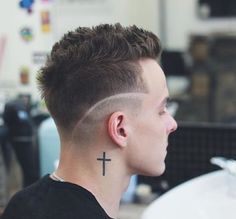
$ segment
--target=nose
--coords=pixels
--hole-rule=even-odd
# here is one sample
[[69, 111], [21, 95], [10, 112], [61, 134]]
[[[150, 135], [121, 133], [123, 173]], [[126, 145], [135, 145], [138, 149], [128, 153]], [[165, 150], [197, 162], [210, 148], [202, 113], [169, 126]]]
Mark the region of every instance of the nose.
[[170, 115], [170, 120], [168, 126], [168, 134], [172, 133], [172, 132], [176, 131], [176, 130], [178, 126], [176, 120], [171, 116]]

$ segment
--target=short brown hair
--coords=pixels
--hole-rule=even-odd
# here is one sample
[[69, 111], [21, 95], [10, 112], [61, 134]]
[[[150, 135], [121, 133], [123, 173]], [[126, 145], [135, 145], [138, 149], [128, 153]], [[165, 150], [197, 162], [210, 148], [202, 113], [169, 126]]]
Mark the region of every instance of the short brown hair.
[[160, 53], [160, 45], [159, 40], [156, 35], [151, 32], [139, 28], [134, 25], [129, 27], [122, 27], [119, 23], [114, 25], [104, 24], [90, 28], [86, 27], [81, 27], [64, 35], [61, 40], [54, 45], [45, 65], [38, 74], [38, 83], [41, 90], [42, 98], [44, 98], [49, 111], [57, 124], [62, 128], [69, 131], [84, 114], [87, 110], [97, 102], [112, 95], [130, 92], [145, 92], [146, 87], [141, 75], [142, 70], [137, 61], [142, 58], [148, 58], [157, 59]]

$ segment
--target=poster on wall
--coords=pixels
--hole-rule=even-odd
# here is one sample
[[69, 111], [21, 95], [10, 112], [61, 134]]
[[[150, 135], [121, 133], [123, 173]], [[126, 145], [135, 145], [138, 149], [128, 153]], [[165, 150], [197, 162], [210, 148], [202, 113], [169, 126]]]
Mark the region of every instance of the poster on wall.
[[42, 51], [35, 51], [34, 53], [33, 51], [32, 57], [32, 61], [34, 64], [41, 65], [45, 64], [47, 57], [47, 56], [49, 53], [50, 52]]
[[51, 0], [41, 0], [42, 3], [51, 3], [53, 1]]
[[32, 41], [33, 37], [33, 32], [31, 28], [29, 27], [23, 27], [22, 29], [21, 27], [20, 34], [20, 35], [23, 41], [28, 42]]
[[42, 10], [41, 13], [41, 28], [42, 32], [47, 33], [51, 31], [51, 27], [50, 16], [50, 12], [46, 10]]
[[62, 3], [67, 4], [76, 3], [74, 4], [78, 3], [80, 4], [83, 3], [87, 4], [96, 3], [100, 4], [102, 3], [106, 3], [110, 0], [58, 0], [56, 1], [60, 4], [64, 4]]
[[19, 4], [20, 8], [24, 9], [25, 10], [30, 14], [31, 14], [33, 10], [32, 9], [34, 2], [34, 0], [20, 0]]
[[25, 66], [22, 66], [20, 69], [20, 74], [19, 72], [20, 79], [20, 83], [23, 85], [28, 85], [29, 83], [29, 74], [30, 72], [29, 67]]

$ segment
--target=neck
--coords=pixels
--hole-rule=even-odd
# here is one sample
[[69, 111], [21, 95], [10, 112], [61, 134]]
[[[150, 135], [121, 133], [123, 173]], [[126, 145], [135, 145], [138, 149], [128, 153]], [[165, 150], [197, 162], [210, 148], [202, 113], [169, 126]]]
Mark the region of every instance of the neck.
[[126, 173], [125, 169], [122, 164], [119, 158], [114, 151], [105, 149], [101, 150], [95, 150], [94, 147], [91, 153], [87, 150], [85, 154], [83, 151], [70, 153], [63, 153], [63, 150], [61, 154], [58, 170], [57, 168], [56, 173], [57, 176], [65, 181], [73, 183], [82, 186], [93, 194], [99, 203], [110, 217], [115, 218], [117, 217], [119, 208], [120, 200], [123, 193], [127, 187], [130, 179], [130, 175]]

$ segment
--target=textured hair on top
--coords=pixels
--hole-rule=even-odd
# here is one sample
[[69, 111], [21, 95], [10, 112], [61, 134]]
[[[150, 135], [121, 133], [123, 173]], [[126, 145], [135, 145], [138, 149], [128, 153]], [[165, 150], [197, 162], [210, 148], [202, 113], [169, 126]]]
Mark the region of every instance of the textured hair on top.
[[54, 45], [45, 65], [39, 72], [37, 77], [40, 90], [50, 113], [54, 119], [57, 125], [65, 130], [69, 131], [74, 127], [76, 123], [85, 113], [88, 109], [99, 101], [110, 96], [123, 93], [142, 92], [148, 92], [145, 83], [142, 79], [142, 70], [137, 61], [142, 58], [148, 58], [157, 59], [160, 53], [160, 45], [159, 40], [156, 35], [151, 32], [139, 28], [134, 25], [129, 27], [123, 27], [118, 23], [114, 25], [106, 24], [99, 25], [91, 28], [85, 27], [81, 27], [64, 35], [61, 40]]

